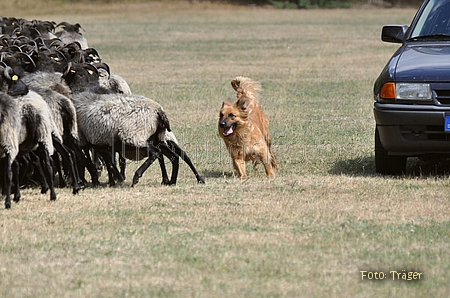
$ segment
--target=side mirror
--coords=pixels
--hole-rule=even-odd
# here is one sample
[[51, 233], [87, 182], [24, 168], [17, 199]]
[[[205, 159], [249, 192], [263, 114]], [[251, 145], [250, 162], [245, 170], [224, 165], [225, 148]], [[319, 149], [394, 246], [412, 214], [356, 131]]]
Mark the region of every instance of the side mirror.
[[409, 27], [406, 25], [387, 25], [382, 28], [382, 31], [381, 38], [383, 42], [398, 43], [403, 43], [404, 38]]

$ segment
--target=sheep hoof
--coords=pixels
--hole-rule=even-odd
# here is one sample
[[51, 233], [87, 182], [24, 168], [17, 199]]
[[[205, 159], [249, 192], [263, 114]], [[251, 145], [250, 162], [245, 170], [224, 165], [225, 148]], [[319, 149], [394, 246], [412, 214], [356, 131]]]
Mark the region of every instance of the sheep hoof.
[[47, 186], [43, 186], [41, 189], [41, 194], [45, 194], [48, 190], [50, 188]]
[[21, 195], [16, 195], [18, 196], [14, 196], [13, 201], [17, 203], [20, 202]]
[[197, 179], [198, 183], [203, 184], [205, 184], [205, 180], [200, 176], [198, 176]]
[[11, 202], [7, 203], [9, 202], [5, 202], [5, 207], [6, 209], [10, 209], [11, 207]]
[[139, 182], [139, 180], [140, 176], [137, 174], [135, 174], [133, 178], [132, 185], [132, 187]]
[[53, 201], [57, 200], [56, 199], [56, 193], [54, 192], [52, 192], [50, 196], [50, 200]]

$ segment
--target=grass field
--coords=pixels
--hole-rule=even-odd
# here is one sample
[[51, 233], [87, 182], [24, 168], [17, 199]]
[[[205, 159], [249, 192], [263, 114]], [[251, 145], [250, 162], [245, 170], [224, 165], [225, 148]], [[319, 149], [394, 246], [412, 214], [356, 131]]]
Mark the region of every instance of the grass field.
[[[57, 189], [58, 201], [51, 202], [36, 189], [24, 189], [22, 202], [7, 210], [0, 210], [0, 297], [448, 297], [450, 293], [450, 186], [447, 161], [421, 163], [415, 159], [408, 163], [409, 176], [383, 177], [375, 174], [373, 146], [374, 123], [372, 85], [382, 68], [397, 46], [380, 42], [381, 26], [391, 23], [409, 24], [415, 10], [287, 10], [180, 3], [103, 4], [78, 4], [66, 1], [63, 7], [53, 5], [54, 1], [29, 2], [16, 0], [16, 5], [1, 3], [2, 15], [44, 20], [80, 22], [91, 47], [95, 47], [112, 70], [128, 80], [134, 93], [145, 95], [161, 103], [171, 119], [171, 127], [207, 182], [199, 186], [186, 164], [182, 164], [178, 184], [173, 187], [161, 187], [159, 166], [153, 164], [134, 188], [130, 188], [130, 177], [138, 164], [129, 162], [127, 182], [113, 188], [107, 187], [105, 174], [100, 188], [88, 188], [74, 197], [69, 189]], [[240, 74], [260, 81], [264, 90], [260, 101], [270, 120], [275, 152], [280, 162], [281, 170], [275, 179], [268, 180], [262, 171], [248, 170], [249, 178], [243, 182], [234, 176], [229, 157], [217, 133], [218, 112], [224, 99], [235, 96], [229, 82]], [[402, 280], [402, 273], [420, 272], [420, 280]], [[369, 280], [375, 272], [384, 272], [386, 280]]]

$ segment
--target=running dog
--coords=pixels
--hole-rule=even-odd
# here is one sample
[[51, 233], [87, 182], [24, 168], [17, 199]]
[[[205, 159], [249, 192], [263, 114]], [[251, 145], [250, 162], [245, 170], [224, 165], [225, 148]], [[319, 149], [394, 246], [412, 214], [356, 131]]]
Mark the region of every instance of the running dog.
[[273, 142], [269, 128], [269, 122], [266, 116], [257, 100], [259, 92], [261, 88], [259, 83], [249, 78], [239, 76], [232, 80], [231, 85], [237, 93], [237, 99], [234, 103], [228, 99], [224, 101], [220, 110], [218, 126], [219, 134], [224, 141], [233, 161], [233, 166], [242, 180], [247, 178], [245, 162], [252, 161], [255, 168], [262, 162], [267, 176], [271, 178], [275, 177], [275, 173], [280, 168], [271, 146]]

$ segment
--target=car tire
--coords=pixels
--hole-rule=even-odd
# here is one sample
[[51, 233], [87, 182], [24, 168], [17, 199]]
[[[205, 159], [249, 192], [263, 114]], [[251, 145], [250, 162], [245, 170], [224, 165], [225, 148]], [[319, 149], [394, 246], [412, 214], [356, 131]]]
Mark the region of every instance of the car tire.
[[381, 142], [378, 130], [376, 127], [375, 132], [375, 166], [376, 172], [385, 175], [403, 175], [406, 171], [406, 167], [407, 157], [403, 156], [396, 156], [388, 155], [388, 151], [385, 150]]

